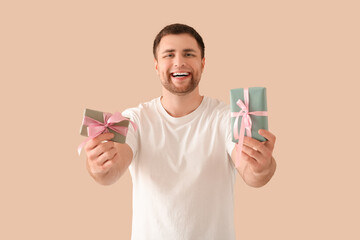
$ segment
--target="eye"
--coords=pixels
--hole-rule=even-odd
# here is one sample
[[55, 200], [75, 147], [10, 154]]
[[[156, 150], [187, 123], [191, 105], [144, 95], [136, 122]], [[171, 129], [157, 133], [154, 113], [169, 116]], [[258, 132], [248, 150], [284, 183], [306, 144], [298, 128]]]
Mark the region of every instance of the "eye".
[[168, 55], [164, 55], [164, 58], [173, 57], [173, 54], [166, 54]]
[[188, 57], [194, 56], [194, 54], [190, 53], [186, 53], [185, 56]]

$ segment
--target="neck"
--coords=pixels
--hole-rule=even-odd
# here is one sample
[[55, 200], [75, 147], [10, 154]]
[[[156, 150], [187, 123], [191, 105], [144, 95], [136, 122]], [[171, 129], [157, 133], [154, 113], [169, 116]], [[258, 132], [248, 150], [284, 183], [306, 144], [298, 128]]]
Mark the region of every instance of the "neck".
[[204, 96], [200, 96], [198, 87], [190, 93], [182, 96], [176, 95], [167, 91], [168, 90], [163, 90], [163, 96], [161, 97], [161, 101], [162, 105], [167, 112], [173, 117], [181, 117], [185, 116], [189, 114], [198, 108], [202, 101], [203, 97]]

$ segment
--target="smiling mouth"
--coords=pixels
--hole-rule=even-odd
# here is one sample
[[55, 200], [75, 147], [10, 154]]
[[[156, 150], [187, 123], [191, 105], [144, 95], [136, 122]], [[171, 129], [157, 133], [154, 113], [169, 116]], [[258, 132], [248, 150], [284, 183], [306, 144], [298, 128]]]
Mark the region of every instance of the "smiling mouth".
[[179, 72], [175, 73], [171, 73], [171, 76], [175, 78], [183, 78], [188, 76], [191, 74], [188, 72]]

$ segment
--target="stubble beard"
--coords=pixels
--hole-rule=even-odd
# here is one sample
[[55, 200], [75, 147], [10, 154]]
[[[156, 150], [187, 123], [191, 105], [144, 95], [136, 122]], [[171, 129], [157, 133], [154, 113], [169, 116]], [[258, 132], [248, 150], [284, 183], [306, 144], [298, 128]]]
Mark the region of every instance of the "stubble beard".
[[175, 86], [175, 85], [172, 81], [171, 77], [167, 75], [165, 80], [161, 80], [162, 85], [170, 92], [173, 94], [180, 96], [183, 96], [188, 94], [192, 92], [198, 85], [200, 81], [200, 77], [194, 77], [192, 74], [189, 82], [185, 86], [179, 87]]

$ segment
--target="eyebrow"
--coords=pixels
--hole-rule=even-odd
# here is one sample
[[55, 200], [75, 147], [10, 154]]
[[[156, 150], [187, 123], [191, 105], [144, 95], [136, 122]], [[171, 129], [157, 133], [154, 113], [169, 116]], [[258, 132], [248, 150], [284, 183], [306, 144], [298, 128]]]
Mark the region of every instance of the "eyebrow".
[[188, 48], [190, 49], [184, 49], [183, 52], [197, 52], [193, 49], [192, 49]]
[[[162, 54], [167, 53], [175, 52], [175, 49], [167, 49], [163, 51]], [[197, 52], [193, 49], [189, 48], [185, 49], [184, 48], [183, 52]]]
[[166, 53], [175, 52], [175, 49], [167, 49], [163, 51], [162, 54]]

